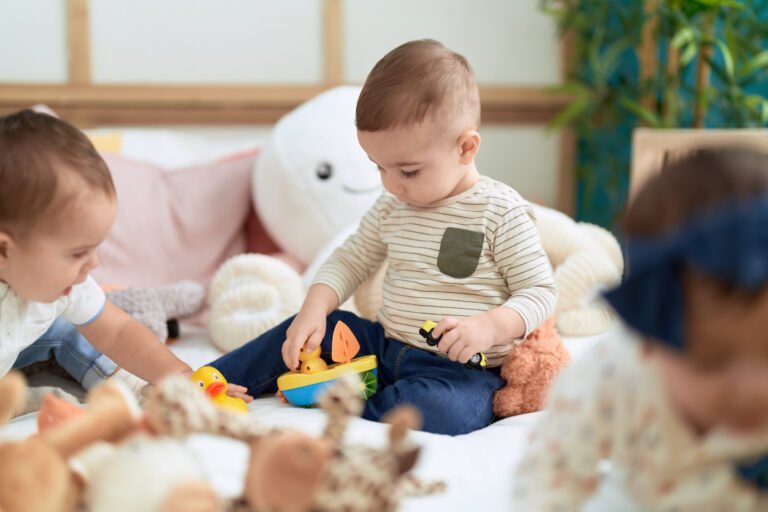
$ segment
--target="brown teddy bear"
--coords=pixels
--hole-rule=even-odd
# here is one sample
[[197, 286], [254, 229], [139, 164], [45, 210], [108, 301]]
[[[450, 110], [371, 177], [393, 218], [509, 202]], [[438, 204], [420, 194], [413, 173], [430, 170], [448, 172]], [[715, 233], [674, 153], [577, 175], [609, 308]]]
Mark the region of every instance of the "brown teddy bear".
[[498, 417], [505, 417], [538, 411], [543, 407], [551, 383], [563, 367], [570, 361], [570, 357], [555, 326], [555, 318], [551, 317], [529, 335], [524, 342], [511, 351], [502, 364], [501, 375], [507, 382], [506, 386], [496, 392], [493, 401], [494, 414]]

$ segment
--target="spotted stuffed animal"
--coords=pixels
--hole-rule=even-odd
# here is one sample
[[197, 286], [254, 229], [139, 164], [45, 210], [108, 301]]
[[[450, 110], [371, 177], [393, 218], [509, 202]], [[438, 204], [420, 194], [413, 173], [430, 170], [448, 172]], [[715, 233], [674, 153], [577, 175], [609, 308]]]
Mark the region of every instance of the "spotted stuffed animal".
[[328, 416], [328, 421], [322, 438], [332, 446], [334, 453], [311, 510], [319, 512], [366, 511], [374, 510], [386, 512], [396, 510], [401, 498], [406, 495], [425, 495], [442, 491], [445, 486], [443, 482], [423, 483], [408, 474], [416, 463], [420, 450], [404, 441], [409, 428], [419, 428], [420, 414], [414, 407], [401, 406], [390, 413], [384, 420], [391, 425], [389, 436], [389, 449], [376, 449], [360, 445], [347, 445], [341, 442], [351, 415], [359, 416], [362, 411], [362, 402], [359, 389], [359, 381], [353, 378], [344, 380], [329, 389], [319, 402], [319, 406], [325, 410]]
[[407, 430], [418, 426], [419, 416], [415, 408], [401, 407], [391, 413], [386, 421], [391, 424], [389, 449], [376, 449], [365, 446], [344, 444], [343, 437], [350, 418], [363, 412], [359, 378], [349, 377], [330, 387], [318, 404], [329, 416], [323, 435], [315, 437], [287, 429], [270, 429], [255, 422], [251, 416], [232, 413], [215, 407], [185, 378], [169, 378], [158, 386], [149, 397], [147, 407], [147, 421], [152, 428], [166, 435], [180, 436], [202, 432], [222, 435], [245, 441], [250, 445], [251, 452], [242, 498], [228, 503], [228, 512], [278, 511], [285, 512], [394, 511], [402, 497], [435, 493], [444, 490], [443, 482], [423, 483], [408, 474], [418, 458], [419, 449], [405, 443]]

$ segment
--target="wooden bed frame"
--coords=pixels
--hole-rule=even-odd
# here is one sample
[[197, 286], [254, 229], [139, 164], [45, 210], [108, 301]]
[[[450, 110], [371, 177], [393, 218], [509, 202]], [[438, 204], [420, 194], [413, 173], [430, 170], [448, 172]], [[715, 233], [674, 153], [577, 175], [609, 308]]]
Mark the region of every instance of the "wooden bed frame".
[[[323, 0], [323, 82], [317, 85], [171, 85], [100, 85], [92, 83], [90, 65], [89, 0], [67, 0], [69, 81], [62, 84], [38, 84], [0, 83], [0, 115], [39, 103], [46, 104], [70, 122], [82, 128], [109, 125], [168, 125], [191, 124], [204, 125], [271, 124], [301, 103], [321, 92], [343, 82], [343, 0]], [[483, 122], [487, 124], [522, 125], [544, 125], [569, 101], [565, 94], [554, 94], [543, 87], [497, 86], [481, 86]], [[575, 152], [575, 140], [569, 131], [564, 130], [559, 134], [558, 207], [568, 213], [573, 213], [574, 195], [573, 165]], [[560, 74], [565, 75], [568, 49], [567, 38], [562, 42], [563, 52]]]

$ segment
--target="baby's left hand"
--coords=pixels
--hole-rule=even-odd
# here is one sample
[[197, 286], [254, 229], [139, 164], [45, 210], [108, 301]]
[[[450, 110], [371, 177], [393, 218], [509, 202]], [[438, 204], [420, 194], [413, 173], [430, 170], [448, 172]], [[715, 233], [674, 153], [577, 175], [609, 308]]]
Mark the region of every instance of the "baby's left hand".
[[447, 317], [441, 320], [433, 330], [432, 334], [436, 338], [442, 335], [438, 348], [441, 352], [446, 353], [449, 359], [464, 364], [476, 353], [485, 351], [494, 344], [495, 334], [495, 327], [491, 319], [485, 313], [461, 319]]

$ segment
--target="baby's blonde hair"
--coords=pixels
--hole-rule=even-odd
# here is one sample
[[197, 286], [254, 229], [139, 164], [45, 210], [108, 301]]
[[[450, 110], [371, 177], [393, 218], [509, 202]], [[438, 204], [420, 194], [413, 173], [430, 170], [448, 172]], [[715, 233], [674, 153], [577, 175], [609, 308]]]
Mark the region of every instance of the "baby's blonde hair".
[[478, 129], [480, 124], [480, 103], [479, 92], [472, 69], [466, 58], [448, 49], [436, 40], [424, 39], [409, 42], [395, 48], [378, 61], [368, 76], [359, 97], [356, 112], [356, 125], [359, 130], [373, 132], [420, 123], [430, 116], [440, 116], [441, 121], [446, 120], [450, 123], [461, 123], [461, 129]]

